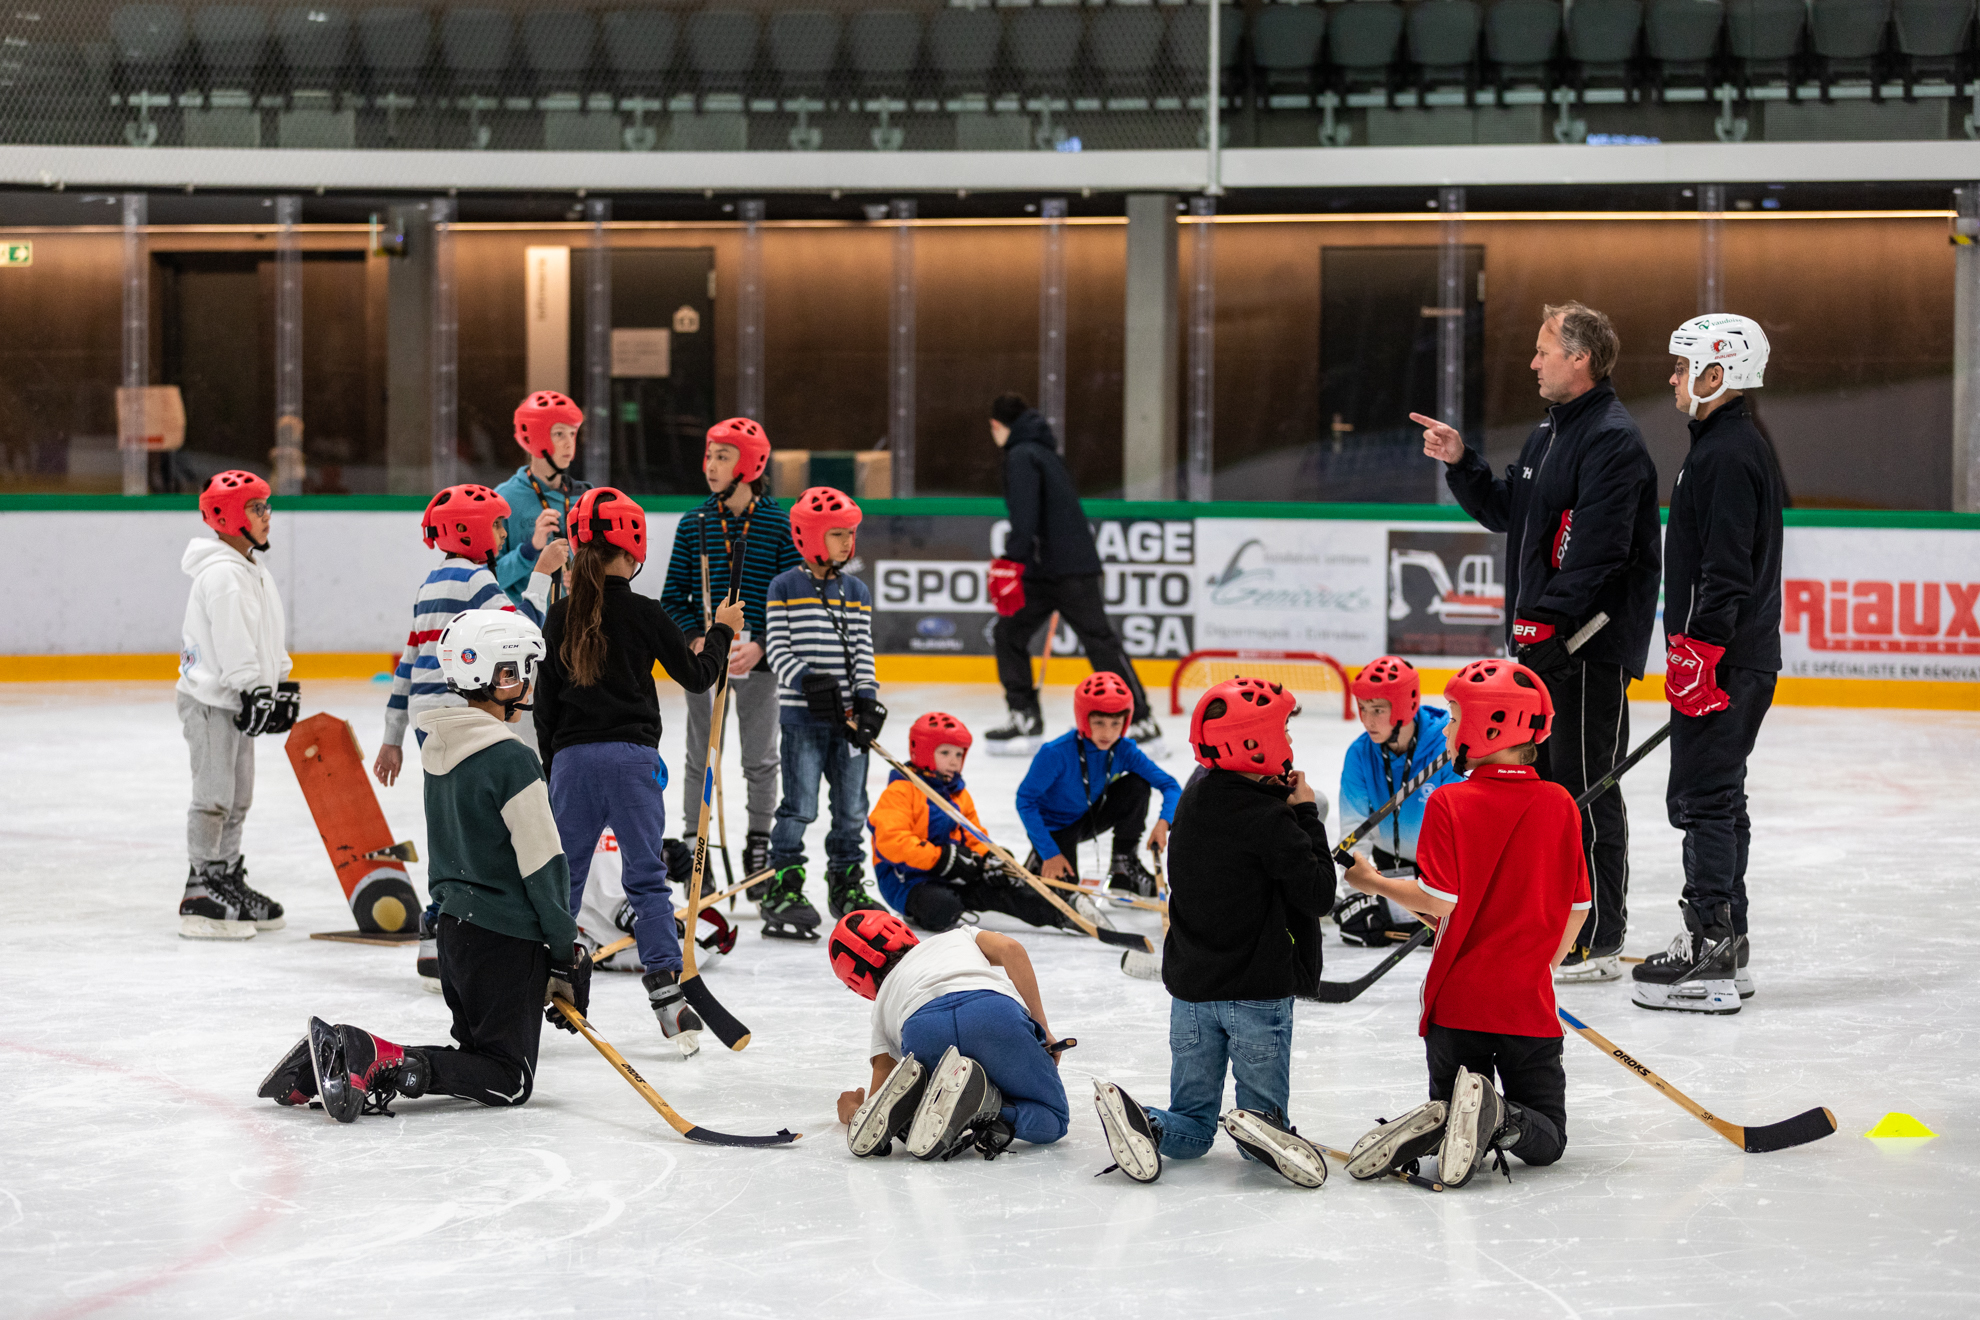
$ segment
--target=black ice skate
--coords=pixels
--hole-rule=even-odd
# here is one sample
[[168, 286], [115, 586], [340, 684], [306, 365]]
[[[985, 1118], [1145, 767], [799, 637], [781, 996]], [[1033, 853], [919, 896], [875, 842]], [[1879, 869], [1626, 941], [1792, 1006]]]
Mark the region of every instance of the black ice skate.
[[802, 865], [781, 867], [765, 885], [763, 895], [758, 901], [763, 937], [801, 941], [815, 941], [820, 938], [817, 928], [821, 921], [819, 913], [804, 897], [805, 871]]
[[1114, 1162], [1097, 1177], [1118, 1169], [1136, 1182], [1153, 1183], [1161, 1173], [1160, 1132], [1151, 1120], [1146, 1110], [1115, 1084], [1094, 1079], [1095, 1106]]
[[312, 1062], [310, 1037], [306, 1035], [295, 1043], [264, 1079], [257, 1091], [257, 1097], [271, 1099], [283, 1106], [307, 1105], [317, 1094], [317, 1086]]
[[834, 922], [843, 917], [850, 911], [882, 908], [881, 904], [863, 887], [863, 869], [857, 864], [843, 869], [833, 866], [827, 866], [826, 879], [829, 911]]
[[179, 910], [181, 938], [215, 940], [240, 940], [252, 938], [257, 932], [256, 923], [243, 911], [244, 901], [229, 884], [229, 868], [225, 862], [208, 862], [191, 866]]
[[893, 1140], [905, 1138], [926, 1090], [928, 1076], [925, 1069], [910, 1052], [898, 1062], [885, 1080], [861, 1105], [848, 1126], [847, 1136], [850, 1152], [857, 1157], [890, 1155]]
[[[1489, 1078], [1460, 1066], [1454, 1079], [1442, 1141], [1438, 1150], [1438, 1178], [1448, 1189], [1465, 1186], [1497, 1149], [1506, 1108]], [[1496, 1157], [1500, 1170], [1506, 1172], [1506, 1160], [1501, 1149]]]
[[1620, 944], [1611, 947], [1591, 948], [1577, 943], [1557, 967], [1554, 978], [1557, 984], [1603, 983], [1620, 979], [1622, 972]]
[[258, 930], [265, 931], [281, 929], [285, 925], [284, 910], [279, 903], [248, 884], [244, 857], [237, 857], [228, 874], [228, 882], [241, 898], [244, 918], [254, 922]]
[[1003, 1103], [1001, 1092], [989, 1079], [982, 1066], [950, 1046], [929, 1077], [924, 1095], [911, 1123], [906, 1142], [908, 1153], [921, 1160], [948, 1159], [969, 1145], [977, 1128], [997, 1118]]
[[1662, 954], [1654, 955], [1633, 969], [1633, 1003], [1646, 1009], [1728, 1015], [1740, 1012], [1741, 998], [1736, 981], [1738, 974], [1738, 938], [1731, 929], [1730, 903], [1720, 902], [1703, 911], [1700, 905], [1681, 900], [1679, 905], [1687, 928]]
[[705, 1028], [701, 1018], [687, 1002], [675, 970], [647, 972], [641, 980], [649, 995], [649, 1004], [661, 1027], [664, 1037], [674, 1042], [682, 1057], [690, 1057], [699, 1051], [699, 1033]]
[[1222, 1116], [1221, 1124], [1237, 1144], [1255, 1159], [1273, 1169], [1294, 1185], [1306, 1188], [1320, 1188], [1326, 1181], [1327, 1169], [1322, 1151], [1281, 1121], [1276, 1115], [1235, 1107]]
[[388, 1103], [398, 1095], [413, 1099], [425, 1094], [431, 1076], [430, 1065], [423, 1052], [404, 1048], [350, 1025], [331, 1026], [318, 1018], [310, 1019], [310, 1054], [319, 1097], [327, 1115], [339, 1123], [351, 1123], [364, 1113], [392, 1116]]
[[[770, 834], [752, 832], [747, 834], [742, 854], [744, 878], [760, 874], [770, 868]], [[748, 900], [754, 902], [759, 900], [768, 883], [764, 881], [750, 886], [742, 895]]]
[[1125, 736], [1133, 740], [1141, 751], [1153, 759], [1162, 759], [1166, 757], [1167, 751], [1163, 733], [1151, 712], [1132, 724]]
[[1362, 1136], [1353, 1146], [1346, 1168], [1357, 1180], [1372, 1180], [1399, 1171], [1414, 1174], [1419, 1158], [1439, 1148], [1442, 1139], [1449, 1108], [1444, 1101], [1428, 1101], [1393, 1121], [1378, 1120], [1378, 1126]]
[[1035, 698], [1027, 704], [1011, 703], [1009, 710], [1009, 718], [1005, 724], [985, 733], [984, 737], [990, 754], [1000, 756], [1031, 756], [1043, 742], [1044, 724]]
[[1118, 853], [1113, 854], [1108, 881], [1108, 888], [1125, 891], [1144, 898], [1157, 896], [1157, 883], [1155, 877], [1140, 862], [1134, 852]]

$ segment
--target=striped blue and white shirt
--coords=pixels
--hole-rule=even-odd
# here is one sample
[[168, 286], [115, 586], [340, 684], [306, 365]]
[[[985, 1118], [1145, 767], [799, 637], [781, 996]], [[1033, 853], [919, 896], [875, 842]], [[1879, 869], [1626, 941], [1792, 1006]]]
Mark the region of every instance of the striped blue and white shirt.
[[803, 677], [814, 670], [837, 678], [843, 698], [858, 692], [878, 697], [871, 627], [871, 592], [859, 579], [842, 574], [822, 583], [801, 566], [778, 575], [769, 585], [766, 602], [766, 660], [779, 679], [780, 724], [826, 724], [808, 713], [803, 692]]
[[744, 516], [730, 515], [717, 497], [711, 496], [703, 505], [684, 514], [678, 527], [660, 601], [685, 637], [692, 639], [705, 634], [700, 557], [706, 555], [709, 561], [708, 591], [710, 604], [719, 604], [725, 596], [730, 575], [730, 544], [743, 541], [744, 524], [748, 524], [740, 588], [746, 623], [738, 639], [762, 642], [766, 631], [764, 604], [771, 581], [780, 573], [803, 565], [793, 542], [788, 513], [776, 499], [766, 496], [758, 498]]
[[443, 630], [456, 615], [470, 609], [497, 609], [518, 612], [541, 626], [551, 584], [548, 574], [531, 573], [520, 606], [513, 605], [488, 567], [451, 555], [443, 564], [432, 570], [416, 595], [413, 610], [413, 624], [394, 677], [386, 709], [384, 739], [386, 746], [401, 746], [411, 717], [429, 708], [464, 705], [466, 701], [449, 690], [439, 667], [437, 644]]

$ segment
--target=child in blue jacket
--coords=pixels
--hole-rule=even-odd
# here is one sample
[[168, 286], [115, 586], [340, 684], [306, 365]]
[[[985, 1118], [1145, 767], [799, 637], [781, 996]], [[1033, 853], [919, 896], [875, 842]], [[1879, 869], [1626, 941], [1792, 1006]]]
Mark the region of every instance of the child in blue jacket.
[[1140, 863], [1135, 851], [1146, 828], [1150, 790], [1161, 792], [1160, 816], [1149, 836], [1149, 849], [1160, 854], [1182, 789], [1125, 735], [1135, 696], [1120, 676], [1100, 670], [1081, 682], [1074, 695], [1075, 730], [1041, 746], [1016, 794], [1016, 806], [1034, 851], [1025, 868], [1049, 879], [1078, 880], [1076, 870], [1067, 852], [1111, 829], [1114, 843], [1108, 886], [1151, 897], [1156, 891], [1155, 879]]
[[[1344, 760], [1340, 789], [1341, 829], [1344, 834], [1388, 802], [1409, 781], [1446, 752], [1447, 711], [1421, 705], [1419, 673], [1406, 661], [1396, 656], [1382, 656], [1363, 668], [1351, 684], [1358, 714], [1366, 732], [1350, 745]], [[1440, 786], [1464, 781], [1448, 763], [1432, 776], [1402, 805], [1355, 847], [1356, 854], [1370, 857], [1378, 871], [1414, 870], [1418, 835], [1430, 794]], [[1420, 926], [1415, 917], [1384, 899], [1349, 889], [1333, 914], [1344, 942], [1370, 947], [1387, 947], [1393, 943], [1391, 932], [1406, 936]]]

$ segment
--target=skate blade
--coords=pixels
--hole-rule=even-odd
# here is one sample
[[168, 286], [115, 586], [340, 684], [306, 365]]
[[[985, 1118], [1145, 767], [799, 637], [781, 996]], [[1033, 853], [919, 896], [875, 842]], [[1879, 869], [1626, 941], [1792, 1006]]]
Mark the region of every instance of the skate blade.
[[1710, 1015], [1731, 1015], [1741, 1011], [1742, 1004], [1734, 980], [1713, 980], [1685, 982], [1670, 986], [1637, 982], [1631, 1000], [1637, 1006], [1656, 1011], [1674, 1011], [1700, 1013]]
[[443, 993], [443, 987], [438, 977], [419, 976], [422, 989], [428, 992], [438, 994]]
[[1555, 971], [1554, 979], [1556, 985], [1605, 983], [1622, 979], [1622, 970], [1619, 957], [1606, 957], [1570, 967], [1562, 967]]
[[1151, 1141], [1133, 1128], [1126, 1119], [1126, 1101], [1117, 1086], [1094, 1079], [1095, 1105], [1112, 1158], [1122, 1172], [1135, 1181], [1146, 1184], [1155, 1181], [1160, 1172], [1159, 1150]]
[[700, 1030], [684, 1030], [669, 1038], [679, 1051], [682, 1058], [692, 1057], [700, 1051]]
[[774, 930], [767, 927], [760, 932], [763, 938], [803, 942], [815, 942], [822, 937], [815, 928], [802, 928], [785, 926]]
[[1386, 1176], [1402, 1145], [1441, 1132], [1448, 1117], [1447, 1102], [1431, 1101], [1392, 1123], [1381, 1125], [1373, 1141], [1365, 1137], [1351, 1154], [1346, 1167], [1349, 1174], [1358, 1180], [1371, 1180]]
[[1159, 954], [1144, 953], [1138, 950], [1123, 951], [1120, 965], [1123, 973], [1133, 978], [1159, 982], [1161, 978], [1161, 962]]
[[243, 921], [229, 921], [199, 916], [181, 916], [180, 934], [182, 938], [198, 940], [244, 940], [253, 938], [257, 932], [255, 923]]
[[929, 1077], [927, 1088], [910, 1126], [907, 1142], [908, 1153], [918, 1159], [928, 1159], [946, 1132], [970, 1073], [970, 1064], [955, 1046], [950, 1046]]
[[992, 756], [1005, 757], [1033, 756], [1046, 739], [1042, 736], [1024, 737], [998, 741], [986, 741], [988, 754]]

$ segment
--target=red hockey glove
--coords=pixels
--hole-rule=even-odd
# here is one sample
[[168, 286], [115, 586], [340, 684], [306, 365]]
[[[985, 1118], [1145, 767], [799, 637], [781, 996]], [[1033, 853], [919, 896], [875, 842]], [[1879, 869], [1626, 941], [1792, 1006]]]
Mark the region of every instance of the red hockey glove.
[[1673, 709], [1679, 714], [1696, 717], [1729, 708], [1729, 698], [1716, 684], [1716, 666], [1725, 648], [1674, 633], [1667, 640], [1666, 697]]
[[1544, 677], [1567, 668], [1572, 661], [1563, 637], [1558, 636], [1555, 624], [1548, 620], [1518, 616], [1514, 621], [1512, 639], [1517, 650], [1516, 660]]
[[1023, 582], [1024, 564], [1002, 558], [992, 560], [987, 575], [987, 590], [991, 603], [1000, 616], [1011, 617], [1024, 607], [1025, 600]]

